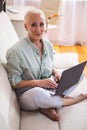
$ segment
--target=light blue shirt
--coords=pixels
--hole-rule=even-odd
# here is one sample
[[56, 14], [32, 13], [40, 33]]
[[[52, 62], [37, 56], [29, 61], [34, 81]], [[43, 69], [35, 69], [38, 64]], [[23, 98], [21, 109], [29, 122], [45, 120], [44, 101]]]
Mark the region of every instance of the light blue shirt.
[[[16, 84], [20, 82], [21, 80], [25, 80], [42, 79], [47, 78], [51, 76], [52, 75], [53, 61], [53, 49], [52, 45], [49, 40], [48, 40], [44, 38], [42, 38], [43, 47], [42, 58], [41, 60], [39, 54], [39, 50], [26, 36], [25, 38], [16, 43], [12, 48], [8, 50], [7, 54], [6, 58], [7, 56], [7, 62], [6, 67], [8, 75], [10, 81], [12, 86], [15, 88]], [[28, 88], [21, 88], [23, 92], [24, 91], [25, 91], [30, 88], [30, 87]]]

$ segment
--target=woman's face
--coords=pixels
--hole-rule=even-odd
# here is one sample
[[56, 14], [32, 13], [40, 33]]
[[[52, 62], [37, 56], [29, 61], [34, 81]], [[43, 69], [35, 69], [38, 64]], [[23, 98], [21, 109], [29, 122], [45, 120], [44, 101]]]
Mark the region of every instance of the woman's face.
[[28, 21], [25, 25], [25, 27], [28, 32], [29, 38], [34, 41], [36, 41], [40, 40], [42, 36], [44, 31], [44, 25], [45, 27], [44, 23], [45, 25], [45, 20], [39, 15], [41, 14], [31, 14], [29, 17]]

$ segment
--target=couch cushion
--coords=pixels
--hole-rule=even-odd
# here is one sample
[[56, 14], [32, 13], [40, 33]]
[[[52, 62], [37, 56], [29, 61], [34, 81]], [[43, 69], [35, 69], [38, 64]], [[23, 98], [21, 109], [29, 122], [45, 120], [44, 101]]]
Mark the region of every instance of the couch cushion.
[[48, 118], [42, 114], [37, 111], [33, 112], [26, 112], [22, 111], [21, 114], [21, 130], [30, 130], [28, 129], [33, 130], [59, 130], [58, 122], [53, 121]]
[[[7, 75], [7, 74], [3, 66], [0, 64], [0, 114], [1, 114], [4, 121], [6, 125], [9, 129], [10, 130], [19, 130], [20, 119], [20, 115], [19, 106], [17, 101], [16, 96], [12, 89], [11, 88]], [[1, 128], [1, 123], [0, 126]]]
[[2, 115], [0, 111], [0, 130], [9, 130], [6, 124], [5, 120], [4, 120]]
[[58, 69], [64, 69], [69, 68], [77, 64], [78, 64], [78, 54], [74, 52], [68, 52], [66, 53], [55, 53], [54, 56], [54, 66]]
[[[60, 128], [62, 130], [87, 130], [87, 99], [84, 100], [74, 105], [70, 106], [64, 107], [58, 110], [60, 117], [60, 122], [59, 120]], [[76, 89], [69, 94], [69, 96], [72, 96], [73, 97], [78, 95], [82, 93], [87, 93], [87, 79], [83, 78], [83, 79]]]
[[5, 63], [6, 60], [5, 55], [6, 57], [6, 53], [8, 49], [9, 48], [16, 42], [19, 40], [19, 39], [15, 30], [10, 20], [9, 19], [8, 15], [4, 12], [2, 12], [4, 11], [0, 12], [0, 57]]

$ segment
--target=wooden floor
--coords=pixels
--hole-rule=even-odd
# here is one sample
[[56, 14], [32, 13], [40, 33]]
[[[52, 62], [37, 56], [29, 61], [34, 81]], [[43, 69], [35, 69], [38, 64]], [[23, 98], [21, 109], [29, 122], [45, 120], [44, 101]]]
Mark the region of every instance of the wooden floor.
[[[79, 56], [78, 58], [79, 62], [81, 62], [87, 60], [87, 47], [82, 46], [80, 45], [68, 46], [64, 46], [54, 45], [54, 47], [55, 51], [59, 53], [68, 52], [77, 52]], [[85, 74], [87, 78], [87, 64], [85, 68]]]

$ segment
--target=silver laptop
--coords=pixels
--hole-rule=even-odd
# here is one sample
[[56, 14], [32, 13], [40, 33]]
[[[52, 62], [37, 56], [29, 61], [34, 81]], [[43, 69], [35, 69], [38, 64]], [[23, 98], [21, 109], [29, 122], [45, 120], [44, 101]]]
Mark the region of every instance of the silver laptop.
[[75, 66], [64, 71], [63, 72], [61, 76], [61, 78], [59, 82], [58, 81], [58, 86], [55, 93], [57, 95], [63, 95], [64, 91], [65, 91], [78, 83], [82, 75], [84, 69], [87, 62], [87, 61], [85, 61]]

